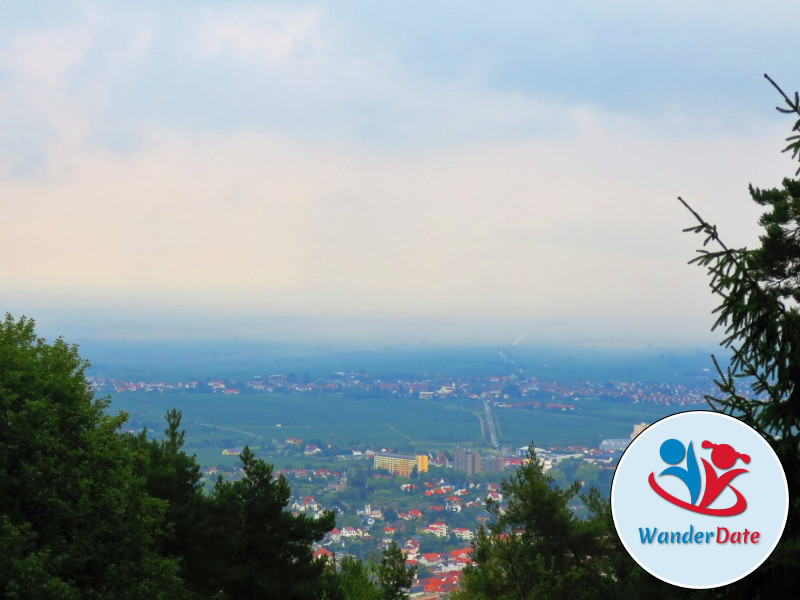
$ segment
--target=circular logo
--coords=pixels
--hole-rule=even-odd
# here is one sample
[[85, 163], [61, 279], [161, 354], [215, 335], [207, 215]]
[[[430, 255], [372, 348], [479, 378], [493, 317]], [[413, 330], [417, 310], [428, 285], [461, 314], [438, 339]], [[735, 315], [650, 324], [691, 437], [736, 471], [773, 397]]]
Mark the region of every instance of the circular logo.
[[775, 452], [756, 431], [733, 417], [711, 411], [690, 411], [666, 417], [650, 426], [633, 440], [621, 457], [612, 482], [611, 505], [616, 530], [626, 550], [649, 573], [669, 583], [686, 588], [713, 588], [731, 583], [747, 575], [764, 562], [778, 543], [787, 519], [789, 500], [785, 475]]

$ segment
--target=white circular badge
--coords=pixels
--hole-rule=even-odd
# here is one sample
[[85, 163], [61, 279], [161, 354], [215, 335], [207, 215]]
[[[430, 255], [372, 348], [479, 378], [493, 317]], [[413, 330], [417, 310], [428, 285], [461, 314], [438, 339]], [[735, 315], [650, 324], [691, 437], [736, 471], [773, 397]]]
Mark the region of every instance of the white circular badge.
[[616, 530], [626, 550], [649, 573], [669, 583], [686, 588], [712, 588], [729, 584], [749, 574], [765, 561], [780, 540], [787, 518], [789, 499], [785, 475], [775, 452], [756, 431], [733, 417], [711, 411], [690, 411], [667, 417], [651, 425], [633, 440], [621, 457], [612, 482], [611, 505]]

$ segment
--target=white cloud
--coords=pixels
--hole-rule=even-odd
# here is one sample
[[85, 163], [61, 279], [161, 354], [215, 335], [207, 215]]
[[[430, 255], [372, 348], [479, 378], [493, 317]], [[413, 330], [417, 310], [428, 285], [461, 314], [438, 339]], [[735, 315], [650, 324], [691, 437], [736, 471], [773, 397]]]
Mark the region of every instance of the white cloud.
[[51, 28], [45, 31], [24, 31], [7, 39], [0, 53], [0, 67], [8, 72], [14, 77], [41, 85], [44, 89], [53, 90], [64, 84], [66, 72], [72, 67], [81, 62], [91, 41], [91, 36], [81, 29]]
[[201, 56], [215, 58], [220, 57], [238, 60], [261, 62], [272, 64], [285, 61], [302, 46], [314, 42], [314, 38], [320, 35], [318, 10], [310, 8], [291, 8], [275, 5], [248, 5], [233, 13], [228, 6], [207, 7], [201, 10], [196, 18], [189, 17], [189, 29], [183, 33], [188, 37], [193, 50]]
[[177, 136], [150, 131], [141, 150], [129, 157], [95, 151], [55, 156], [58, 172], [70, 173], [50, 182], [0, 183], [2, 197], [16, 199], [0, 237], [0, 252], [7, 255], [21, 247], [30, 248], [1, 273], [5, 288], [71, 291], [102, 289], [234, 311], [351, 316], [366, 313], [406, 316], [579, 318], [590, 311], [610, 320], [628, 314], [670, 314], [679, 319], [706, 312], [710, 302], [695, 302], [707, 294], [701, 276], [684, 266], [696, 242], [679, 233], [691, 221], [674, 199], [683, 192], [738, 242], [737, 235], [752, 230], [753, 214], [746, 211], [745, 177], [775, 173], [769, 157], [754, 155], [745, 143], [727, 139], [687, 141], [679, 146], [664, 146], [630, 122], [628, 131], [600, 126], [598, 115], [592, 128], [569, 140], [539, 140], [464, 147], [433, 156], [391, 152], [373, 153], [353, 148], [317, 148], [257, 134]]
[[[0, 63], [8, 74], [0, 103], [22, 126], [0, 123], [0, 159], [12, 167], [0, 170], [0, 254], [16, 258], [0, 267], [0, 287], [31, 299], [83, 293], [93, 296], [212, 307], [229, 312], [348, 316], [372, 314], [410, 318], [596, 319], [619, 323], [629, 316], [693, 323], [712, 305], [701, 273], [684, 265], [696, 243], [679, 230], [692, 223], [674, 199], [680, 193], [720, 226], [733, 246], [754, 241], [756, 211], [747, 204], [746, 183], [772, 185], [791, 170], [777, 156], [785, 124], [765, 113], [727, 122], [728, 115], [696, 115], [685, 106], [645, 115], [602, 109], [591, 93], [559, 103], [526, 90], [487, 86], [480, 76], [431, 79], [372, 38], [347, 39], [348, 29], [323, 6], [251, 5], [193, 10], [187, 6], [163, 15], [154, 5], [125, 13], [93, 8], [73, 23], [17, 32], [0, 47]], [[21, 176], [44, 155], [46, 177]], [[31, 131], [29, 147], [5, 143]], [[135, 140], [118, 152], [108, 139]]]

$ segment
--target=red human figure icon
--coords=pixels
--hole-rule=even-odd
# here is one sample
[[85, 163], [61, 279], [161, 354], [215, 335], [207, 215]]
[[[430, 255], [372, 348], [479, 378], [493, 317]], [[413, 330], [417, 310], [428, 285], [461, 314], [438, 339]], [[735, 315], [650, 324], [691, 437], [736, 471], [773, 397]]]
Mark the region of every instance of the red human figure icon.
[[[740, 468], [725, 472], [718, 476], [715, 470], [705, 459], [701, 459], [704, 467], [706, 484], [704, 494], [699, 506], [704, 508], [711, 504], [736, 476], [749, 471]], [[728, 469], [734, 465], [739, 458], [747, 465], [750, 461], [750, 457], [746, 454], [738, 453], [729, 444], [715, 444], [706, 440], [701, 445], [703, 449], [713, 448], [711, 455], [712, 464], [720, 469]], [[737, 502], [732, 509], [737, 511], [729, 514], [738, 514], [746, 508], [746, 501], [739, 491], [731, 485], [731, 490], [736, 494]]]

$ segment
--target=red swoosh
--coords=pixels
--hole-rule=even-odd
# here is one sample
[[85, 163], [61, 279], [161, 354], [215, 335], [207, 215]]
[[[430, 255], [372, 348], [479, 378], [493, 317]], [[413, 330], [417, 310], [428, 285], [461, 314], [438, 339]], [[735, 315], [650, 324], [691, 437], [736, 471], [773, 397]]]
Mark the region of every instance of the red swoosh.
[[747, 503], [742, 494], [732, 486], [728, 486], [733, 490], [736, 495], [737, 501], [733, 506], [722, 509], [715, 509], [697, 506], [688, 503], [673, 496], [664, 490], [657, 484], [653, 473], [650, 473], [648, 480], [651, 488], [660, 496], [669, 502], [680, 507], [693, 512], [714, 516], [731, 516], [739, 514], [746, 509]]

